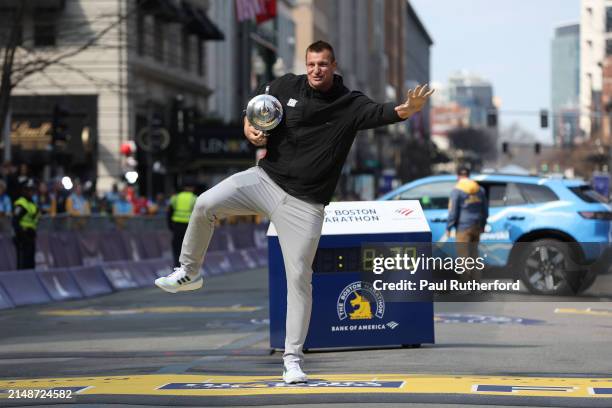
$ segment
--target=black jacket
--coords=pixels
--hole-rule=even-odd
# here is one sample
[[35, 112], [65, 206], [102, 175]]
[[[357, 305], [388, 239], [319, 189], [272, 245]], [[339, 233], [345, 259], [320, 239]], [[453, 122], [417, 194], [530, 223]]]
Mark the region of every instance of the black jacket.
[[[306, 75], [288, 74], [271, 82], [269, 93], [279, 99], [283, 106], [284, 114], [282, 122], [269, 133], [266, 157], [258, 163], [278, 185], [290, 194], [298, 198], [317, 203], [328, 204], [334, 192], [343, 166], [357, 131], [394, 123], [402, 120], [394, 110], [395, 103], [378, 104], [360, 92], [348, 90], [343, 84], [341, 77], [336, 75], [331, 89], [324, 93], [315, 90], [309, 86]], [[266, 83], [257, 90], [257, 94], [264, 93]]]

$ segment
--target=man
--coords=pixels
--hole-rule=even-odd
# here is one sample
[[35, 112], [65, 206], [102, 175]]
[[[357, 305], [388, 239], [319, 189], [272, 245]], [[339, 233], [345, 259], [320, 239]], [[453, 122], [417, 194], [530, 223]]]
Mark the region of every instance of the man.
[[167, 213], [169, 227], [172, 232], [172, 245], [174, 261], [175, 266], [180, 267], [179, 259], [182, 243], [187, 229], [188, 223], [197, 199], [197, 197], [194, 193], [194, 187], [185, 184], [181, 192], [171, 197]]
[[82, 217], [89, 216], [91, 213], [90, 205], [88, 200], [83, 194], [83, 188], [80, 182], [75, 182], [73, 191], [68, 197], [66, 201], [66, 212], [72, 217]]
[[[447, 234], [450, 236], [452, 228], [456, 228], [457, 255], [460, 257], [468, 257], [474, 259], [478, 257], [478, 244], [480, 240], [480, 234], [484, 230], [488, 216], [488, 204], [486, 194], [483, 188], [476, 182], [469, 178], [470, 172], [468, 168], [462, 167], [457, 170], [458, 181], [451, 193], [449, 203], [449, 210], [447, 226]], [[481, 276], [481, 271], [474, 269], [464, 271], [461, 277], [463, 281], [476, 280], [480, 280]]]
[[35, 189], [35, 182], [31, 179], [24, 180], [21, 185], [22, 195], [14, 202], [13, 225], [15, 233], [14, 239], [17, 255], [17, 269], [35, 269], [35, 256], [36, 232], [40, 213], [36, 205], [32, 200]]
[[[306, 382], [307, 378], [300, 366], [303, 360], [303, 346], [309, 324], [312, 302], [312, 263], [318, 244], [324, 217], [324, 206], [329, 203], [336, 186], [342, 168], [357, 131], [402, 121], [421, 109], [432, 92], [423, 85], [409, 91], [406, 102], [398, 106], [391, 103], [377, 104], [358, 91], [349, 91], [343, 84], [340, 76], [334, 75], [337, 66], [332, 46], [319, 40], [308, 47], [306, 53], [307, 75], [288, 74], [269, 83], [270, 93], [282, 103], [285, 115], [282, 122], [266, 136], [244, 119], [244, 132], [247, 139], [256, 146], [267, 146], [267, 153], [257, 166], [228, 178], [199, 196], [184, 239], [180, 259], [181, 267], [167, 277], [158, 278], [156, 285], [169, 292], [197, 289], [202, 286], [200, 267], [212, 235], [215, 218], [232, 215], [266, 214], [275, 225], [283, 254], [287, 278], [287, 312], [283, 378], [286, 383]], [[264, 84], [257, 92], [263, 94]]]

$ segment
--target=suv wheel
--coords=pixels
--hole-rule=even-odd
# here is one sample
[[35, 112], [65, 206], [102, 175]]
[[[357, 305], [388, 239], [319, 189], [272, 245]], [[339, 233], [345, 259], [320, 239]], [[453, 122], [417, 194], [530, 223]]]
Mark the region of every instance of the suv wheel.
[[551, 295], [565, 295], [578, 292], [580, 284], [583, 279], [584, 271], [577, 268], [577, 262], [575, 262], [575, 256], [570, 249], [570, 245], [561, 241], [550, 239], [542, 239], [526, 244], [520, 254], [518, 275], [530, 292], [538, 294]]

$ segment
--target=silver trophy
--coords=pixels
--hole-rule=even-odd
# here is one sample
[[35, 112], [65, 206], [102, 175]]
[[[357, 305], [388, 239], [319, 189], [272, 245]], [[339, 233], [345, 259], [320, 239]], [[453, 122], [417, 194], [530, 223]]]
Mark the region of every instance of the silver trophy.
[[267, 136], [269, 131], [273, 129], [281, 122], [283, 115], [283, 107], [279, 100], [275, 97], [269, 94], [269, 86], [267, 86], [264, 94], [257, 95], [250, 100], [247, 105], [246, 114], [248, 120], [252, 126], [261, 131]]

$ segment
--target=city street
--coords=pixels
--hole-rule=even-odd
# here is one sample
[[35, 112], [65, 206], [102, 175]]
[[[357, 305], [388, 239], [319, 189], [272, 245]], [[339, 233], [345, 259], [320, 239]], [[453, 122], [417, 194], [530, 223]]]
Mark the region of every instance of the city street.
[[[40, 406], [95, 403], [128, 405], [272, 405], [332, 403], [347, 406], [387, 403], [380, 406], [396, 406], [400, 403], [441, 407], [451, 404], [482, 405], [602, 407], [612, 405], [611, 341], [612, 335], [612, 303], [595, 301], [612, 294], [612, 275], [603, 276], [585, 299], [544, 300], [528, 295], [515, 295], [509, 302], [436, 303], [436, 344], [409, 349], [395, 348], [341, 351], [311, 351], [307, 353], [305, 368], [311, 379], [309, 386], [285, 386], [281, 379], [281, 353], [269, 350], [267, 269], [208, 278], [203, 289], [193, 293], [170, 295], [153, 288], [126, 291], [92, 299], [5, 310], [0, 313], [0, 390], [1, 406]], [[23, 389], [71, 391], [70, 399], [31, 399], [14, 391]]]

